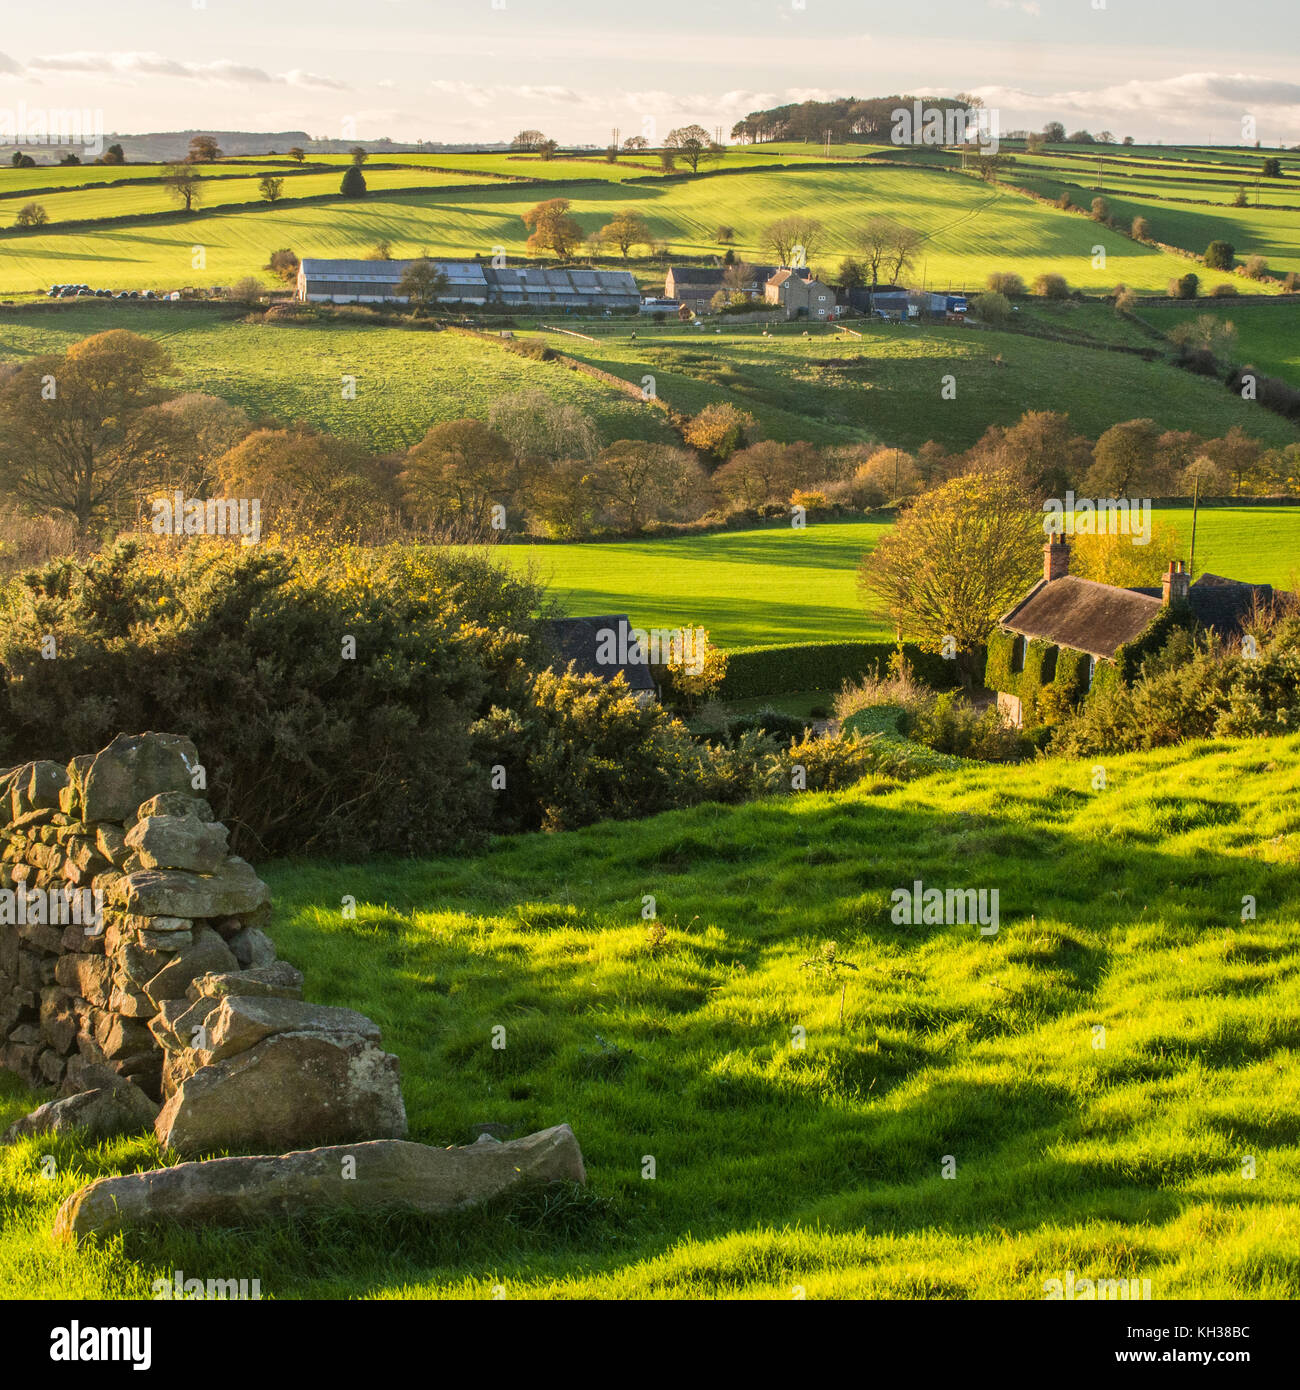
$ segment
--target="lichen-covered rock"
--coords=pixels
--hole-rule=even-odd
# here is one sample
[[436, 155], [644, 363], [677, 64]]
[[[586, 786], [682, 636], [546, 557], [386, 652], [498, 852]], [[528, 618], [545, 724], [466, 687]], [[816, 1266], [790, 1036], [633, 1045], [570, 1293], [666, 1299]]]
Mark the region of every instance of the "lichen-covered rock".
[[210, 997], [216, 1002], [226, 995], [275, 997], [301, 1000], [303, 984], [303, 974], [285, 961], [275, 961], [268, 965], [233, 973], [209, 974], [196, 978], [189, 987], [188, 998]]
[[281, 1033], [268, 1037], [249, 1050], [196, 1070], [165, 1103], [154, 1128], [161, 1144], [187, 1156], [220, 1148], [283, 1151], [295, 1145], [315, 1145], [375, 1138], [402, 1138], [406, 1132], [406, 1119], [400, 1091], [397, 1060], [363, 1037], [345, 1034]]
[[132, 914], [151, 917], [197, 918], [219, 918], [253, 911], [269, 899], [269, 889], [243, 858], [231, 856], [212, 875], [201, 875], [180, 870], [156, 870], [142, 869], [126, 874], [111, 886], [110, 900]]
[[227, 857], [228, 829], [220, 822], [205, 822], [194, 816], [160, 815], [143, 817], [125, 836], [125, 846], [137, 855], [142, 868], [187, 870], [198, 874], [213, 874], [221, 867]]
[[26, 1136], [84, 1130], [90, 1138], [99, 1139], [147, 1131], [154, 1124], [159, 1108], [140, 1088], [129, 1082], [115, 1077], [111, 1085], [48, 1102], [11, 1125], [0, 1142], [8, 1144]]
[[208, 1046], [200, 1058], [203, 1066], [247, 1050], [269, 1036], [285, 1033], [355, 1036], [370, 1042], [379, 1042], [381, 1035], [379, 1028], [368, 1018], [353, 1010], [315, 1004], [292, 998], [229, 995], [223, 998], [207, 1024]]
[[192, 981], [203, 974], [230, 972], [238, 967], [233, 955], [217, 933], [206, 927], [200, 927], [194, 931], [192, 943], [187, 947], [171, 955], [160, 971], [145, 984], [144, 991], [156, 1007], [164, 1000], [185, 997]]
[[[484, 1203], [523, 1183], [586, 1182], [586, 1174], [578, 1142], [566, 1123], [517, 1140], [446, 1149], [402, 1141], [382, 1140], [269, 1156], [224, 1158], [99, 1179], [68, 1198], [55, 1217], [54, 1234], [65, 1241], [159, 1224], [200, 1224], [206, 1226], [244, 1226], [271, 1219], [336, 1209], [356, 1211], [404, 1209], [433, 1216]], [[354, 1167], [356, 1176], [344, 1179], [343, 1173]]]
[[189, 739], [174, 734], [150, 732], [136, 735], [119, 734], [107, 747], [96, 754], [82, 776], [80, 801], [83, 820], [87, 822], [124, 822], [142, 803], [162, 791], [192, 791], [192, 779], [200, 764], [196, 747]]

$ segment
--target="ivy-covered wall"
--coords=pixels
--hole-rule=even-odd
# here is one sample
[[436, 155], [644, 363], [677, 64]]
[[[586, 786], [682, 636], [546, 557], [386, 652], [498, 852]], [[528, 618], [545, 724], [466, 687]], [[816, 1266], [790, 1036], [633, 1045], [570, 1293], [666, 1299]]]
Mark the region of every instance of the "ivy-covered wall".
[[[1023, 720], [1027, 726], [1037, 721], [1040, 697], [1045, 688], [1052, 688], [1062, 700], [1075, 705], [1088, 693], [1089, 655], [1037, 639], [1026, 639], [1023, 670], [1016, 672], [1011, 668], [1017, 635], [999, 629], [990, 636], [985, 682], [989, 689], [1015, 696], [1021, 700]], [[1110, 663], [1099, 660], [1097, 676]]]
[[1132, 642], [1118, 648], [1112, 659], [1098, 659], [1091, 686], [1088, 679], [1089, 655], [1037, 639], [1026, 639], [1024, 669], [1018, 672], [1011, 670], [1017, 635], [1000, 629], [989, 636], [985, 685], [990, 689], [1020, 698], [1025, 725], [1035, 723], [1040, 712], [1040, 696], [1049, 686], [1055, 693], [1057, 703], [1078, 704], [1085, 696], [1118, 682], [1130, 682], [1137, 674], [1144, 659], [1162, 649], [1175, 629], [1192, 625], [1195, 619], [1188, 604], [1176, 604], [1162, 609], [1148, 627]]

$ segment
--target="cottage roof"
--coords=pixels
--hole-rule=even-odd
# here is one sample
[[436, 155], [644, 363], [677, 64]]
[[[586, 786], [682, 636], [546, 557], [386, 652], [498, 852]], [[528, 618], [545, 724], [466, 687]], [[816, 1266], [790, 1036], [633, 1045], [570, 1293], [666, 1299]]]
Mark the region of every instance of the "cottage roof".
[[1111, 658], [1119, 647], [1137, 638], [1150, 624], [1163, 606], [1160, 596], [1067, 575], [1049, 582], [1040, 580], [1021, 601], [1002, 618], [1002, 626], [1016, 634], [1057, 644], [1101, 658]]
[[540, 624], [542, 638], [555, 656], [554, 666], [562, 671], [572, 662], [578, 674], [597, 675], [608, 681], [621, 672], [632, 691], [654, 693], [656, 688], [647, 663], [624, 661], [612, 663], [597, 661], [598, 651], [611, 645], [607, 634], [612, 630], [622, 638], [616, 643], [619, 654], [630, 653], [633, 647], [631, 622], [627, 615], [605, 615], [601, 616], [549, 620]]

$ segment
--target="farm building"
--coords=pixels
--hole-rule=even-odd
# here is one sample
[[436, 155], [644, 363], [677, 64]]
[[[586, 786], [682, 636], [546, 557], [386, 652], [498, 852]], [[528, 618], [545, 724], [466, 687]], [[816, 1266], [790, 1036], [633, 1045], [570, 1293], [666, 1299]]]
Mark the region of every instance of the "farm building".
[[[637, 309], [641, 298], [631, 272], [533, 267], [493, 267], [478, 261], [433, 261], [448, 283], [445, 291], [438, 296], [440, 302], [558, 311]], [[304, 302], [407, 302], [397, 289], [413, 261], [330, 260], [309, 258], [301, 261], [296, 296]]]
[[1085, 697], [1102, 678], [1131, 677], [1140, 658], [1159, 650], [1175, 627], [1200, 625], [1228, 639], [1239, 638], [1254, 613], [1286, 598], [1265, 586], [1204, 574], [1193, 584], [1183, 562], [1171, 562], [1161, 588], [1122, 588], [1069, 574], [1070, 546], [1063, 536], [1052, 535], [1044, 547], [1044, 577], [1002, 619], [989, 641], [986, 684], [997, 693], [998, 708], [1019, 727], [1036, 715], [1039, 698], [1048, 686], [1073, 703]]
[[772, 275], [765, 284], [765, 297], [768, 303], [781, 306], [787, 318], [804, 317], [815, 320], [835, 319], [836, 315], [836, 298], [833, 289], [811, 276], [808, 271], [783, 268]]
[[770, 266], [741, 266], [749, 273], [741, 283], [729, 285], [725, 277], [732, 267], [670, 267], [666, 274], [664, 296], [681, 302], [697, 312], [709, 309], [714, 296], [721, 290], [734, 288], [754, 295], [762, 295], [765, 285], [778, 268]]

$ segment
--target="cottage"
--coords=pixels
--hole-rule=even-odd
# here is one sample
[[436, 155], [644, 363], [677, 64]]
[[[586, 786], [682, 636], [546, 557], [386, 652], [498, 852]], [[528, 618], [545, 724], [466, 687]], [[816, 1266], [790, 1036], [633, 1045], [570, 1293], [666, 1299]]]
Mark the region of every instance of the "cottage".
[[836, 318], [836, 302], [834, 290], [813, 276], [806, 270], [784, 268], [775, 272], [766, 282], [765, 297], [768, 302], [783, 307], [787, 319], [802, 317], [814, 320], [827, 320]]
[[986, 681], [997, 693], [998, 708], [1019, 727], [1036, 715], [1038, 697], [1048, 686], [1073, 703], [1086, 696], [1103, 679], [1129, 676], [1138, 657], [1158, 649], [1174, 626], [1198, 624], [1228, 638], [1239, 637], [1254, 612], [1273, 603], [1274, 589], [1206, 574], [1193, 584], [1183, 562], [1172, 562], [1160, 588], [1122, 588], [1069, 574], [1070, 546], [1063, 536], [1053, 534], [1044, 548], [1044, 576], [1001, 620], [989, 643]]
[[652, 676], [646, 655], [640, 649], [637, 635], [627, 615], [599, 616], [549, 620], [540, 624], [542, 639], [552, 653], [554, 669], [563, 671], [572, 663], [577, 674], [598, 676], [612, 682], [620, 673], [639, 703], [645, 704], [658, 700], [658, 688]]

